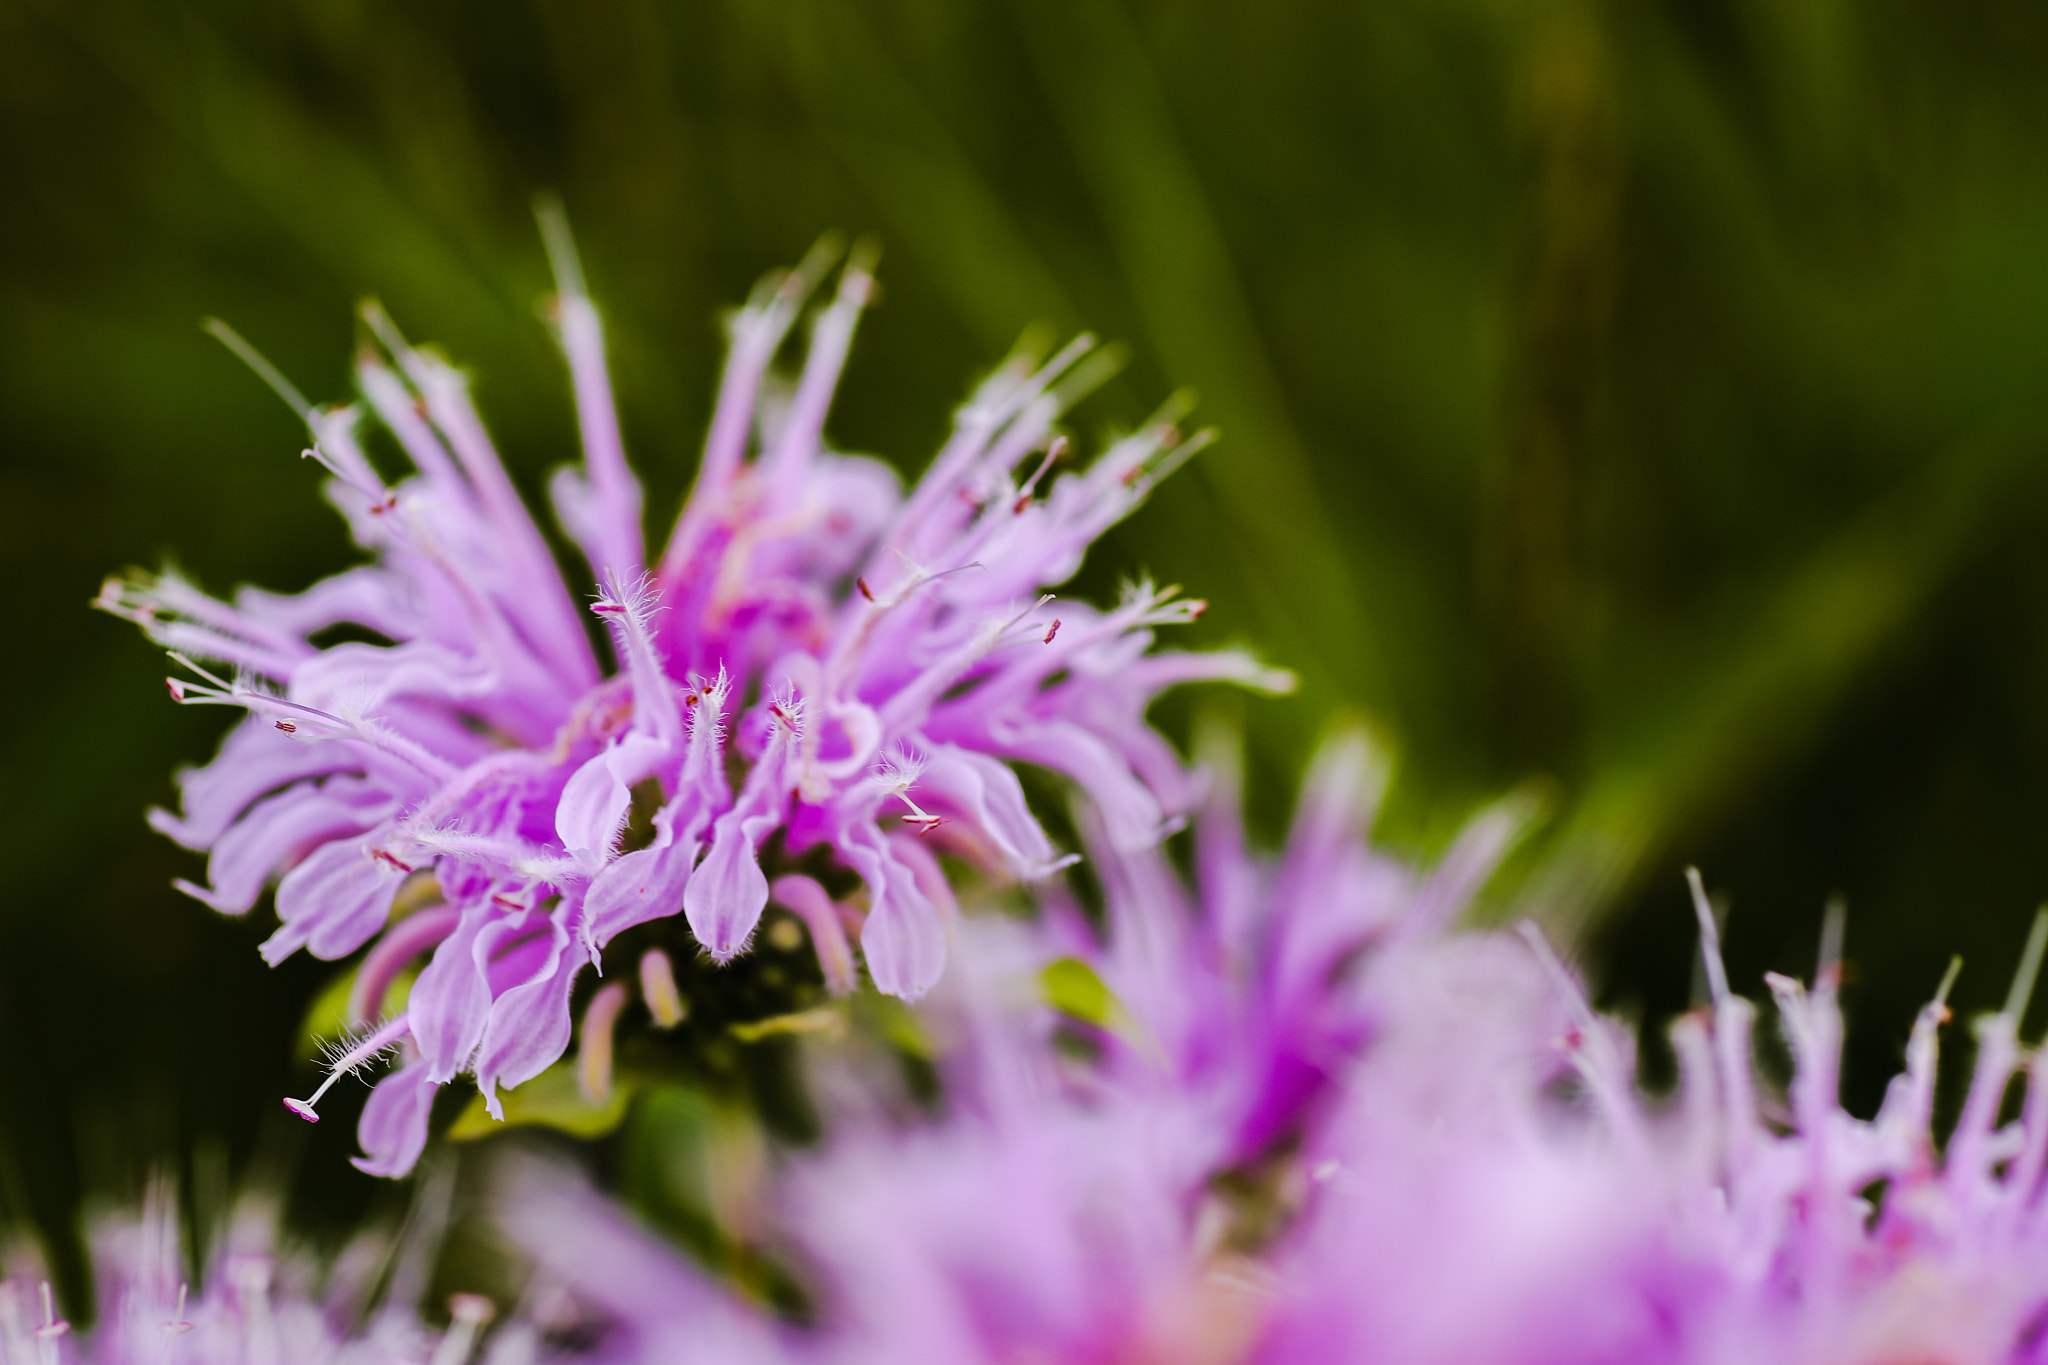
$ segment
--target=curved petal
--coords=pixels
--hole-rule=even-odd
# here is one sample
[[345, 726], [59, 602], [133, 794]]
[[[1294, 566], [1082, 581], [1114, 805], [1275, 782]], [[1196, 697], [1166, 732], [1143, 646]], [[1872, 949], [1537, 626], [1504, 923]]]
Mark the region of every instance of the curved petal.
[[799, 874], [789, 874], [778, 878], [771, 887], [773, 899], [797, 914], [807, 927], [828, 988], [835, 995], [844, 995], [853, 991], [856, 981], [852, 953], [836, 906], [822, 886], [812, 878]]
[[328, 840], [357, 834], [380, 821], [391, 809], [383, 794], [353, 779], [337, 777], [318, 787], [301, 783], [257, 802], [214, 843], [208, 861], [209, 890], [198, 897], [220, 913], [243, 914], [254, 904], [271, 874], [290, 865], [305, 851]]
[[1066, 721], [1038, 721], [1003, 727], [996, 737], [999, 746], [1008, 756], [1054, 769], [1075, 781], [1100, 810], [1106, 830], [1119, 848], [1148, 848], [1169, 832], [1159, 802], [1110, 745], [1078, 724]]
[[608, 859], [626, 823], [631, 803], [630, 789], [613, 770], [613, 749], [607, 749], [588, 760], [568, 779], [556, 809], [555, 830], [569, 854], [591, 868], [600, 867]]
[[683, 844], [668, 844], [640, 849], [616, 859], [594, 878], [584, 899], [593, 942], [601, 947], [628, 927], [676, 913], [683, 905], [685, 889], [702, 846], [694, 841]]
[[417, 1161], [426, 1143], [431, 1110], [438, 1084], [430, 1078], [425, 1061], [415, 1061], [382, 1079], [372, 1092], [365, 1105], [358, 1127], [358, 1140], [365, 1155], [351, 1159], [356, 1168], [374, 1176], [397, 1177], [407, 1174]]
[[331, 841], [304, 858], [279, 884], [275, 900], [282, 925], [260, 948], [263, 956], [272, 966], [303, 945], [315, 956], [332, 960], [353, 952], [382, 928], [406, 871], [384, 859], [371, 856], [363, 839], [348, 838]]
[[1059, 855], [1028, 807], [1019, 778], [1006, 764], [987, 755], [946, 743], [932, 749], [919, 780], [920, 793], [974, 825], [1000, 850], [1014, 875], [1028, 881], [1048, 874], [1059, 861]]
[[693, 933], [717, 962], [725, 963], [745, 949], [767, 903], [769, 889], [740, 808], [717, 820], [709, 853], [689, 878], [683, 890], [683, 906]]
[[915, 874], [893, 856], [875, 825], [863, 822], [844, 832], [841, 852], [868, 884], [872, 905], [861, 934], [861, 945], [871, 978], [880, 991], [913, 1001], [928, 992], [942, 974], [947, 954], [947, 933], [939, 912], [919, 888]]
[[475, 1065], [477, 1083], [493, 1116], [502, 1118], [497, 1086], [515, 1087], [539, 1074], [563, 1055], [573, 1034], [568, 1002], [577, 975], [585, 964], [580, 954], [570, 951], [570, 924], [581, 908], [567, 905], [557, 909], [551, 923], [549, 941], [540, 965], [527, 980], [504, 991], [491, 1005]]
[[441, 942], [413, 986], [407, 1006], [413, 1034], [434, 1079], [444, 1083], [464, 1068], [481, 1036], [490, 1006], [489, 987], [475, 951], [479, 934], [495, 918], [489, 910], [476, 906], [466, 907], [455, 930]]
[[293, 782], [361, 766], [359, 757], [347, 744], [336, 741], [301, 741], [279, 734], [269, 720], [252, 716], [230, 731], [213, 761], [203, 767], [183, 769], [177, 776], [183, 815], [154, 808], [147, 817], [152, 828], [191, 850], [207, 850], [260, 798]]

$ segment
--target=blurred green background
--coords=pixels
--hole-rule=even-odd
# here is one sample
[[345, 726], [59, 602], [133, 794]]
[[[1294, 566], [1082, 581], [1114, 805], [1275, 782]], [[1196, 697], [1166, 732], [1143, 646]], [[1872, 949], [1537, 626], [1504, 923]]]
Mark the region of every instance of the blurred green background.
[[345, 398], [357, 298], [377, 294], [403, 327], [474, 368], [484, 412], [528, 489], [575, 451], [565, 383], [535, 305], [548, 286], [531, 197], [560, 192], [609, 323], [627, 438], [664, 523], [688, 481], [719, 356], [715, 314], [830, 227], [881, 238], [885, 298], [866, 323], [831, 427], [840, 443], [919, 467], [969, 382], [1034, 321], [1128, 341], [1132, 367], [1081, 416], [1084, 430], [1135, 419], [1183, 383], [1225, 435], [1090, 563], [1089, 588], [1145, 568], [1213, 601], [1199, 639], [1249, 641], [1305, 677], [1301, 699], [1245, 704], [1262, 825], [1273, 831], [1316, 732], [1340, 714], [1362, 715], [1400, 755], [1389, 839], [1426, 854], [1481, 800], [1528, 783], [1549, 811], [1492, 896], [1576, 936], [1607, 1001], [1657, 1024], [1690, 997], [1692, 929], [1678, 869], [1695, 860], [1731, 901], [1730, 970], [1751, 990], [1764, 968], [1807, 972], [1824, 898], [1849, 901], [1852, 1103], [1873, 1106], [1916, 1006], [1959, 951], [1966, 1009], [1998, 1000], [2033, 906], [2048, 895], [2048, 116], [2048, 12], [2027, 0], [1639, 0], [758, 0], [475, 3], [471, 0], [0, 0], [0, 592], [15, 649], [0, 686], [0, 1203], [60, 1227], [83, 1190], [118, 1188], [152, 1152], [200, 1150], [230, 1169], [266, 1152], [336, 1217], [376, 1196], [345, 1164], [351, 1118], [286, 1135], [276, 1097], [301, 1083], [289, 1040], [324, 966], [259, 964], [260, 924], [223, 921], [167, 888], [197, 863], [143, 827], [177, 763], [203, 759], [227, 716], [171, 707], [155, 650], [85, 604], [106, 571], [175, 559], [210, 587], [298, 587], [350, 560], [288, 412], [195, 325], [224, 316], [318, 400]]

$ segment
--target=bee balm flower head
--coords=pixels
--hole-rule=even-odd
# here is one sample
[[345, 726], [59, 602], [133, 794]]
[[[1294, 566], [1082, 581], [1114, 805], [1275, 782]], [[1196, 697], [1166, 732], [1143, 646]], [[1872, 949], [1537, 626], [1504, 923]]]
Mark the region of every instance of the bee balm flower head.
[[[1054, 421], [1108, 371], [1087, 337], [1043, 362], [1016, 358], [979, 385], [924, 478], [905, 493], [887, 466], [827, 449], [824, 418], [872, 280], [858, 251], [813, 320], [804, 364], [787, 393], [770, 379], [773, 360], [828, 270], [825, 255], [767, 281], [732, 319], [730, 353], [694, 490], [658, 551], [643, 542], [641, 492], [621, 449], [598, 321], [560, 224], [550, 223], [557, 327], [575, 392], [585, 460], [553, 478], [552, 502], [592, 573], [572, 587], [495, 453], [457, 369], [406, 342], [374, 307], [365, 315], [381, 346], [356, 365], [364, 404], [315, 410], [259, 363], [304, 415], [333, 500], [372, 561], [289, 596], [248, 589], [218, 601], [173, 575], [109, 580], [97, 604], [138, 623], [182, 665], [173, 698], [248, 710], [211, 764], [182, 775], [183, 813], [153, 812], [157, 828], [209, 857], [208, 884], [181, 886], [223, 913], [245, 913], [274, 878], [280, 927], [262, 947], [272, 963], [299, 949], [336, 959], [377, 940], [362, 971], [379, 984], [430, 949], [403, 1021], [407, 1065], [380, 1085], [363, 1122], [371, 1169], [402, 1171], [419, 1149], [433, 1088], [469, 1070], [489, 1102], [555, 1061], [571, 1041], [571, 985], [622, 929], [679, 912], [713, 960], [743, 954], [773, 892], [762, 851], [816, 849], [865, 886], [865, 907], [796, 905], [817, 938], [853, 919], [868, 973], [881, 990], [914, 999], [942, 973], [948, 934], [934, 842], [1012, 878], [1038, 879], [1063, 860], [1028, 808], [1010, 760], [1037, 764], [1073, 779], [1121, 847], [1154, 843], [1192, 798], [1183, 768], [1143, 715], [1161, 688], [1202, 677], [1282, 689], [1290, 680], [1241, 655], [1152, 653], [1153, 628], [1192, 620], [1202, 605], [1142, 586], [1106, 612], [1044, 594], [1075, 571], [1087, 546], [1202, 443], [1165, 412], [1082, 469], [1065, 468]], [[356, 435], [371, 416], [391, 431], [413, 470], [387, 482]], [[834, 984], [850, 985], [850, 945], [820, 942]], [[344, 623], [383, 642], [314, 643]]]

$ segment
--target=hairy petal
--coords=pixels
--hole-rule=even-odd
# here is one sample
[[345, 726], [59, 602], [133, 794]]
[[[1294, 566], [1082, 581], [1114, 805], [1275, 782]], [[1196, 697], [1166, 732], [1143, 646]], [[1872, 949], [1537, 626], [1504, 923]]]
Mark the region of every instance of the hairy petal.
[[683, 905], [693, 933], [717, 962], [726, 962], [745, 950], [767, 902], [770, 888], [758, 862], [753, 829], [743, 810], [736, 808], [715, 822], [709, 853], [688, 879], [683, 892]]

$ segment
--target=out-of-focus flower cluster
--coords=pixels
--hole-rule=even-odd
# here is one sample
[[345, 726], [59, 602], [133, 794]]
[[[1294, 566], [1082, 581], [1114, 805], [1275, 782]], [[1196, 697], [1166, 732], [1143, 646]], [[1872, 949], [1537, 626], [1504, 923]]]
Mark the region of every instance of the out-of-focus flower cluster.
[[1202, 817], [1192, 889], [1154, 852], [1120, 851], [1097, 831], [1088, 851], [1105, 890], [1100, 932], [1054, 895], [1039, 926], [965, 935], [957, 968], [924, 1012], [947, 1038], [944, 1111], [909, 1117], [850, 1102], [821, 1151], [791, 1159], [776, 1181], [776, 1244], [812, 1278], [814, 1322], [791, 1327], [683, 1265], [571, 1181], [527, 1171], [501, 1215], [530, 1252], [615, 1321], [605, 1349], [617, 1360], [804, 1362], [1081, 1361], [1312, 1362], [2018, 1362], [2048, 1359], [2048, 1216], [2041, 1207], [2048, 1087], [2031, 1085], [2022, 1115], [2001, 1125], [2001, 1096], [2036, 1061], [2014, 1034], [2047, 935], [2036, 931], [2007, 1009], [1977, 1022], [1977, 1075], [1944, 1152], [1931, 1130], [1940, 999], [1922, 1012], [1902, 1073], [1876, 1119], [1856, 1120], [1837, 1104], [1839, 939], [1825, 945], [1815, 982], [1769, 981], [1797, 1068], [1782, 1110], [1752, 1065], [1754, 1008], [1723, 980], [1711, 912], [1699, 896], [1712, 1000], [1672, 1030], [1683, 1081], [1670, 1100], [1648, 1099], [1634, 1076], [1629, 1032], [1591, 1010], [1573, 977], [1536, 934], [1447, 930], [1511, 832], [1507, 808], [1478, 819], [1433, 874], [1418, 879], [1363, 841], [1375, 781], [1363, 747], [1345, 742], [1325, 753], [1279, 860], [1251, 858], [1225, 798]]
[[[98, 1219], [89, 1238], [96, 1314], [91, 1327], [74, 1327], [36, 1257], [17, 1254], [0, 1283], [0, 1365], [530, 1365], [555, 1356], [548, 1329], [526, 1312], [499, 1322], [496, 1305], [485, 1296], [461, 1292], [448, 1300], [446, 1324], [431, 1325], [414, 1310], [438, 1237], [414, 1220], [407, 1240], [366, 1232], [330, 1263], [279, 1249], [280, 1231], [266, 1204], [252, 1200], [234, 1213], [198, 1276], [189, 1275], [187, 1240], [173, 1191], [160, 1182], [139, 1209]], [[565, 1300], [543, 1303], [543, 1313], [568, 1309]]]

